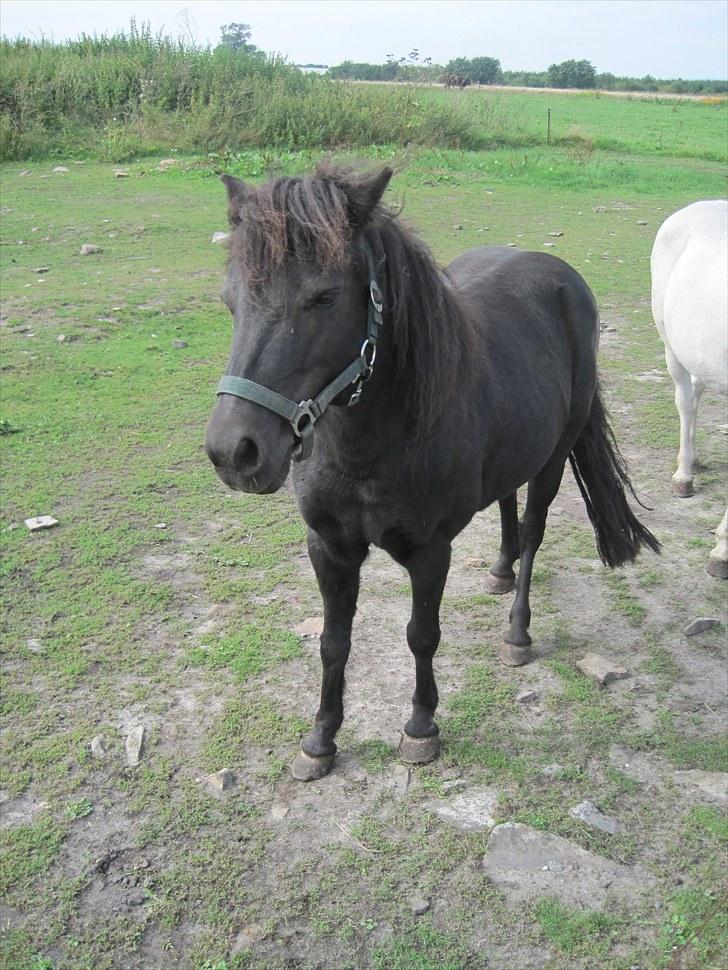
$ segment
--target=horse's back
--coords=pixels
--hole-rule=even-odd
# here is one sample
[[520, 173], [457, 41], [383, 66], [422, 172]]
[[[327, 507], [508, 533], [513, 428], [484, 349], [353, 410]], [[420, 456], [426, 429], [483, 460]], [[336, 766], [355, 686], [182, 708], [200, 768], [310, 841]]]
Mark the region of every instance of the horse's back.
[[728, 281], [728, 200], [710, 200], [697, 202], [677, 212], [665, 221], [657, 234], [651, 256], [653, 317], [661, 337], [686, 370], [702, 382], [724, 391], [728, 382]]
[[511, 343], [537, 345], [547, 343], [549, 355], [557, 354], [559, 337], [563, 337], [563, 351], [573, 361], [573, 354], [593, 357], [598, 343], [598, 314], [594, 298], [586, 282], [574, 268], [554, 255], [495, 246], [487, 246], [470, 250], [457, 257], [447, 268], [448, 277], [474, 310], [474, 314], [496, 344]]

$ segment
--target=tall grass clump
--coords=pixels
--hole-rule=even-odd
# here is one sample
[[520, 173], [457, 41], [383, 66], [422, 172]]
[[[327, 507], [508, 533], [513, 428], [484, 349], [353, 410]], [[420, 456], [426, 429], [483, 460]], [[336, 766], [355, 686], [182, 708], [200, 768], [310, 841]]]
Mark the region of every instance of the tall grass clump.
[[0, 40], [0, 152], [6, 160], [71, 153], [118, 161], [146, 152], [177, 150], [219, 150], [251, 147], [295, 149], [369, 145], [375, 143], [436, 145], [477, 149], [487, 141], [488, 133], [466, 113], [456, 99], [439, 103], [428, 101], [415, 88], [365, 89], [306, 74], [277, 57], [254, 55], [224, 47], [201, 48], [132, 24], [129, 32], [108, 37], [86, 36], [61, 44], [23, 40]]

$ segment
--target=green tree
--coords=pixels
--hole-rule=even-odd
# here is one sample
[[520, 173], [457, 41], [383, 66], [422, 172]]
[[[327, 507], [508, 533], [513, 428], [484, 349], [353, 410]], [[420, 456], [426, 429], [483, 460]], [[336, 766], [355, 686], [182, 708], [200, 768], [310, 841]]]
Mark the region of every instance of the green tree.
[[221, 27], [221, 39], [220, 46], [252, 55], [262, 55], [263, 52], [259, 51], [255, 45], [249, 43], [252, 33], [250, 25], [242, 23], [229, 23]]
[[456, 75], [467, 78], [471, 83], [484, 84], [496, 84], [502, 82], [503, 76], [500, 61], [494, 58], [484, 56], [469, 59], [461, 57], [452, 60], [444, 67], [445, 75]]
[[587, 60], [576, 61], [572, 59], [558, 64], [549, 65], [548, 72], [549, 85], [553, 87], [586, 89], [596, 87], [596, 71], [593, 65]]

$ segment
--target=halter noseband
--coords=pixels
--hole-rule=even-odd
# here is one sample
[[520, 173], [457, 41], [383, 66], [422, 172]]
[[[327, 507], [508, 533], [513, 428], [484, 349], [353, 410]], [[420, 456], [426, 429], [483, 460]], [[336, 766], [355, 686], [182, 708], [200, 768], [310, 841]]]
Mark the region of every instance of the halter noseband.
[[228, 394], [257, 404], [277, 414], [289, 422], [298, 441], [293, 453], [293, 459], [298, 462], [309, 457], [313, 447], [313, 432], [315, 424], [335, 398], [350, 385], [356, 385], [346, 406], [351, 407], [359, 402], [364, 384], [371, 378], [376, 357], [376, 349], [383, 321], [383, 296], [376, 277], [373, 255], [368, 245], [362, 241], [360, 248], [366, 259], [369, 278], [369, 297], [367, 317], [367, 333], [358, 357], [314, 398], [297, 403], [266, 387], [250, 380], [228, 374], [221, 379], [217, 389], [217, 395]]

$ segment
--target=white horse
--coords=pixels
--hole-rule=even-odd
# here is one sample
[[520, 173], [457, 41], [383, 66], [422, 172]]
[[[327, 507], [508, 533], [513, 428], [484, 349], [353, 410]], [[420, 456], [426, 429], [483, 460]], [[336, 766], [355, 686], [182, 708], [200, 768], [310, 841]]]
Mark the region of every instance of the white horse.
[[[672, 478], [674, 494], [683, 497], [692, 496], [695, 459], [695, 432], [697, 408], [701, 393], [706, 386], [724, 395], [728, 394], [728, 200], [698, 201], [678, 211], [666, 220], [657, 234], [651, 256], [652, 288], [652, 310], [658, 330], [664, 342], [667, 366], [675, 385], [675, 400], [680, 418], [680, 443], [677, 469]], [[710, 552], [708, 571], [713, 576], [728, 578], [728, 509], [716, 532], [717, 544]]]

